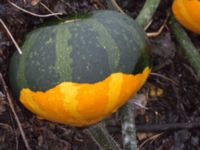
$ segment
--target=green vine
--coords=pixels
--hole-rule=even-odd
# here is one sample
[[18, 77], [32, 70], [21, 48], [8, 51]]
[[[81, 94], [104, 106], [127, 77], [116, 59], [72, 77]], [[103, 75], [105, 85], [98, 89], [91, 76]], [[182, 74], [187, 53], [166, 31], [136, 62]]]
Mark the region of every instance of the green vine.
[[144, 27], [149, 23], [158, 7], [160, 3], [160, 0], [146, 0], [146, 1], [142, 9], [136, 19], [139, 24], [143, 27]]
[[197, 74], [198, 80], [200, 80], [200, 55], [198, 51], [195, 47], [185, 31], [184, 30], [175, 19], [171, 13], [169, 24], [176, 39], [176, 40], [182, 49], [185, 55], [192, 66], [196, 72]]

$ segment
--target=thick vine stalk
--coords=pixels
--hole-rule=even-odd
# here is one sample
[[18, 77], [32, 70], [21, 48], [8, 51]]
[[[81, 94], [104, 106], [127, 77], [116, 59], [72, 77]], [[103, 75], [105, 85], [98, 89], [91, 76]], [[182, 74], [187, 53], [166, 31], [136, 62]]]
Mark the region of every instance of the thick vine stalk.
[[139, 24], [143, 27], [144, 27], [149, 23], [153, 16], [153, 15], [157, 9], [160, 3], [160, 0], [146, 0], [146, 1], [142, 9], [136, 19]]
[[136, 150], [137, 148], [137, 141], [136, 136], [135, 123], [134, 114], [134, 110], [133, 103], [132, 105], [130, 101], [126, 103], [120, 110], [121, 119], [122, 123], [121, 122], [122, 126], [122, 130], [123, 144], [124, 150]]
[[171, 14], [169, 22], [169, 24], [174, 35], [178, 43], [182, 49], [185, 55], [192, 66], [196, 72], [197, 74], [198, 80], [200, 80], [200, 54], [193, 44], [191, 40], [188, 36], [184, 29], [183, 29]]

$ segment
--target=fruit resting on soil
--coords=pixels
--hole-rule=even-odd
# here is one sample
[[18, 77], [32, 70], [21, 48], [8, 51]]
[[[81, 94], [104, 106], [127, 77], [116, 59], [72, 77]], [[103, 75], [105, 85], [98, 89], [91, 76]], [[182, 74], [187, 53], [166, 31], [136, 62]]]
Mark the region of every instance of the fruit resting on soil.
[[186, 28], [196, 33], [200, 34], [200, 1], [198, 0], [174, 0], [172, 8], [174, 14], [177, 20]]
[[53, 25], [39, 28], [28, 34], [22, 47], [23, 53], [21, 56], [16, 51], [11, 60], [9, 75], [10, 81], [13, 91], [16, 96], [26, 108], [41, 118], [56, 122], [74, 126], [83, 126], [92, 124], [97, 122], [114, 112], [135, 94], [142, 87], [150, 72], [150, 59], [148, 42], [144, 32], [134, 20], [127, 16], [113, 11], [95, 11], [88, 15], [73, 21], [68, 21]]

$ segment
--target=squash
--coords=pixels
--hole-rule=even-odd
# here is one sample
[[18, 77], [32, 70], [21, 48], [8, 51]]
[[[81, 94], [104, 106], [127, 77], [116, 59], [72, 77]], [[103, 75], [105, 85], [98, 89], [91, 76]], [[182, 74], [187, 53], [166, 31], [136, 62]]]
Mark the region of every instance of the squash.
[[174, 0], [172, 7], [172, 10], [177, 20], [186, 28], [196, 33], [200, 34], [200, 1], [198, 0]]
[[9, 71], [9, 77], [11, 86], [15, 95], [26, 108], [41, 118], [55, 122], [78, 127], [83, 126], [90, 125], [100, 121], [110, 114], [114, 112], [131, 98], [141, 88], [148, 76], [151, 70], [150, 63], [149, 44], [146, 36], [142, 28], [133, 20], [129, 17], [114, 11], [95, 11], [84, 17], [77, 19], [39, 28], [29, 33], [26, 37], [22, 47], [23, 53], [22, 55], [15, 52], [11, 59]]

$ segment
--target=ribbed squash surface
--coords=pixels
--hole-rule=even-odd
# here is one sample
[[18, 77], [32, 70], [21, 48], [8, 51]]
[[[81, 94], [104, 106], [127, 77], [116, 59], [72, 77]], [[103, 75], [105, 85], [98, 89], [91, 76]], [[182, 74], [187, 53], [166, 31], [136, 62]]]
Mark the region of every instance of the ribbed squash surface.
[[150, 72], [150, 66], [149, 45], [145, 34], [136, 22], [127, 16], [113, 11], [96, 11], [85, 17], [77, 20], [64, 22], [54, 25], [39, 28], [29, 33], [26, 38], [22, 47], [23, 53], [21, 56], [16, 52], [11, 59], [10, 70], [10, 82], [16, 97], [20, 99], [21, 103], [29, 110], [41, 118], [56, 122], [74, 126], [83, 126], [92, 124], [97, 122], [114, 112], [135, 94], [142, 87]]

